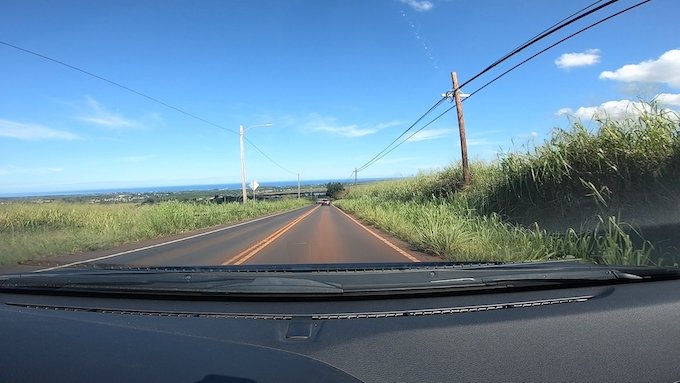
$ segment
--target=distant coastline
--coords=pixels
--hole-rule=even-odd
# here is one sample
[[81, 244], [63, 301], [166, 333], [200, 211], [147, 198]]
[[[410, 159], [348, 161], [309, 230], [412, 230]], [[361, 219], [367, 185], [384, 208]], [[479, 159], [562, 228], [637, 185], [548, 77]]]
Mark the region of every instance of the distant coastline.
[[[228, 183], [224, 184], [185, 185], [165, 186], [139, 187], [127, 187], [81, 190], [52, 191], [42, 192], [32, 192], [0, 193], [0, 198], [20, 198], [43, 197], [84, 196], [88, 196], [120, 194], [171, 193], [197, 191], [210, 191], [221, 192], [241, 189], [241, 183]], [[261, 182], [258, 190], [262, 190], [268, 188], [276, 188], [297, 187], [297, 180], [291, 181], [283, 181]], [[301, 187], [308, 187], [312, 186], [325, 185], [330, 182], [345, 182], [348, 180], [328, 179], [312, 180], [301, 181]], [[358, 180], [358, 183], [363, 183], [374, 182], [384, 180], [388, 180], [391, 178], [367, 178]]]

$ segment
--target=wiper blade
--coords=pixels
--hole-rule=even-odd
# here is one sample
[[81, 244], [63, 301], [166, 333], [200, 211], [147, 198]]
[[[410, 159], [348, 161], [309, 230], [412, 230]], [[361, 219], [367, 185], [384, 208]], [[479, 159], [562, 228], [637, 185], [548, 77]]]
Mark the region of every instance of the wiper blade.
[[147, 269], [143, 270], [62, 270], [51, 273], [29, 274], [0, 277], [0, 289], [17, 291], [90, 292], [135, 294], [209, 296], [343, 296], [390, 295], [441, 292], [470, 292], [479, 290], [586, 285], [637, 282], [680, 278], [680, 270], [676, 268], [632, 267], [617, 268], [589, 264], [544, 262], [538, 263], [477, 265], [466, 267], [416, 266], [410, 269], [390, 266], [383, 269], [373, 267], [369, 269], [339, 270], [335, 265], [328, 270], [322, 270], [317, 266], [299, 271], [251, 268], [216, 268], [212, 271], [162, 270]]
[[571, 268], [547, 270], [539, 270], [535, 271], [522, 269], [516, 269], [511, 272], [505, 273], [494, 273], [490, 275], [477, 278], [460, 278], [449, 280], [435, 280], [431, 283], [448, 283], [471, 282], [476, 281], [490, 284], [502, 282], [511, 282], [515, 281], [528, 282], [548, 282], [557, 283], [561, 282], [566, 283], [582, 281], [638, 281], [658, 279], [671, 279], [680, 278], [680, 270], [674, 268], [668, 269], [644, 267], [626, 268], [607, 268], [603, 266], [590, 267], [581, 268]]
[[77, 291], [117, 293], [148, 293], [217, 295], [244, 294], [339, 294], [343, 292], [342, 288], [336, 284], [311, 279], [269, 276], [254, 276], [238, 275], [234, 276], [214, 275], [203, 273], [132, 272], [113, 272], [109, 271], [98, 273], [70, 274], [62, 275], [58, 274], [24, 275], [8, 278], [0, 283], [0, 288], [17, 290], [28, 289], [38, 289], [54, 291]]
[[429, 282], [429, 287], [433, 287], [438, 289], [457, 288], [502, 288], [531, 286], [552, 285], [558, 284], [563, 285], [576, 283], [597, 282], [602, 282], [620, 280], [640, 280], [645, 279], [638, 275], [618, 271], [618, 270], [597, 269], [576, 272], [560, 270], [556, 271], [523, 272], [503, 273], [493, 273], [486, 275], [488, 273], [478, 273], [478, 276], [441, 279], [434, 279]]
[[641, 280], [644, 278], [638, 275], [609, 269], [597, 269], [593, 270], [578, 271], [570, 270], [565, 271], [563, 270], [540, 272], [515, 273], [480, 278], [487, 283], [501, 282], [524, 281], [534, 281], [538, 282], [543, 281], [559, 282], [580, 281], [600, 281], [615, 280], [619, 279], [624, 280]]

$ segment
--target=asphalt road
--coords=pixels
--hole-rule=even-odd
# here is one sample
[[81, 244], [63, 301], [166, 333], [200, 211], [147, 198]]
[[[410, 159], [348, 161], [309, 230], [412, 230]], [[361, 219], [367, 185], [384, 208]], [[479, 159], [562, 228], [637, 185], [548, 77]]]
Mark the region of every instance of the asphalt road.
[[47, 271], [66, 267], [96, 265], [155, 266], [189, 266], [263, 264], [368, 263], [373, 262], [407, 262], [432, 261], [437, 259], [408, 249], [403, 243], [386, 237], [360, 223], [334, 206], [315, 205], [276, 215], [200, 232], [103, 251], [74, 255], [55, 257], [32, 267], [33, 271]]

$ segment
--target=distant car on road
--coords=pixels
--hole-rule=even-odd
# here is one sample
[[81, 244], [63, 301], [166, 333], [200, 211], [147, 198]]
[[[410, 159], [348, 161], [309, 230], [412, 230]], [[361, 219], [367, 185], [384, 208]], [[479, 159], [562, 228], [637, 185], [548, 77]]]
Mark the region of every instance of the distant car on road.
[[317, 201], [317, 204], [319, 204], [323, 206], [330, 206], [330, 200], [326, 199], [321, 199]]

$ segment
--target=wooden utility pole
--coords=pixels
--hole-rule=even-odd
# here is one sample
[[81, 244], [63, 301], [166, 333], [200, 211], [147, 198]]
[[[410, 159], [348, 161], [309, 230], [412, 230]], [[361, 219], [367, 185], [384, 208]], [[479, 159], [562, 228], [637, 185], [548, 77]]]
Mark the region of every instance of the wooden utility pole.
[[458, 121], [460, 140], [461, 148], [462, 164], [464, 185], [466, 186], [470, 185], [470, 178], [466, 138], [463, 112], [460, 93], [460, 89], [458, 87], [458, 81], [456, 72], [451, 72], [451, 76], [454, 93], [454, 99], [456, 106]]

